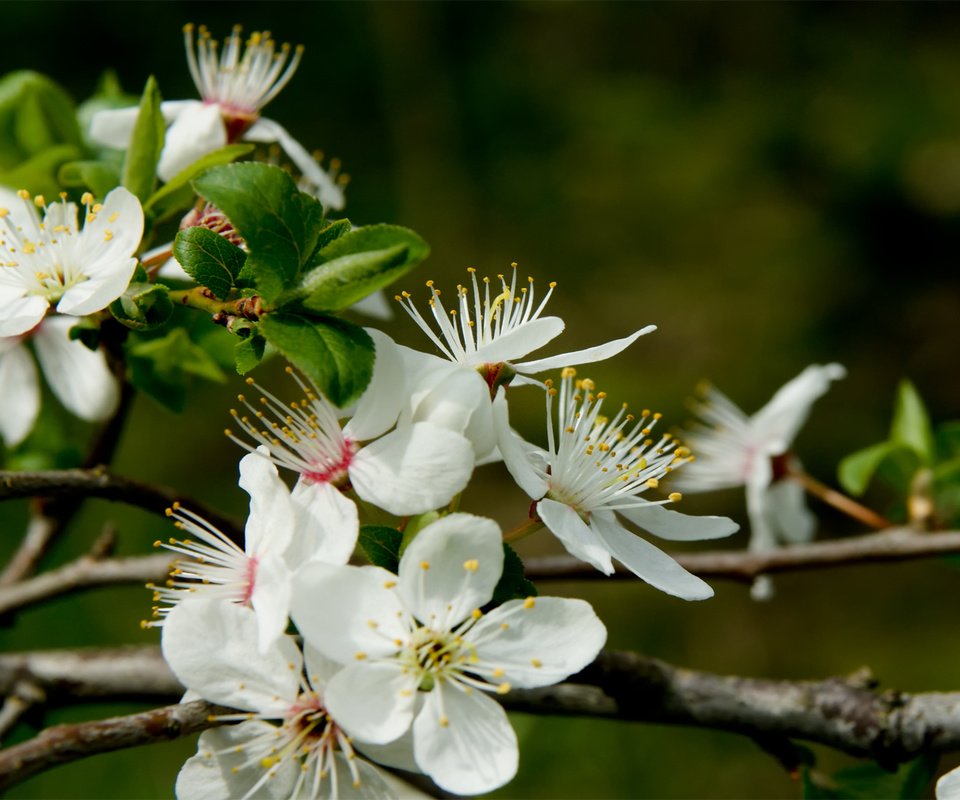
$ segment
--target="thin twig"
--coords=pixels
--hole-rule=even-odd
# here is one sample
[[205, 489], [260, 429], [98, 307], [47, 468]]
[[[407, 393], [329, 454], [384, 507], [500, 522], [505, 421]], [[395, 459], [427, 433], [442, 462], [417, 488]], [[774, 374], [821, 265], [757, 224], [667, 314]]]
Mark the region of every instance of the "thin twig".
[[27, 529], [19, 546], [0, 574], [0, 587], [9, 586], [34, 572], [38, 563], [61, 527], [59, 520], [36, 511], [30, 515]]
[[893, 523], [871, 509], [859, 503], [848, 496], [833, 489], [802, 470], [789, 468], [786, 476], [797, 481], [808, 493], [840, 511], [872, 528], [883, 530], [892, 527]]
[[[960, 553], [960, 531], [920, 533], [908, 528], [894, 528], [886, 531], [847, 538], [786, 547], [765, 552], [727, 551], [675, 554], [674, 559], [689, 571], [705, 579], [728, 579], [749, 583], [762, 574], [821, 569], [869, 563], [899, 562]], [[608, 580], [606, 575], [570, 556], [528, 557], [525, 561], [526, 577], [536, 580]], [[633, 574], [619, 566], [613, 578], [633, 578]]]
[[44, 702], [46, 696], [41, 689], [34, 684], [26, 681], [20, 681], [14, 687], [12, 692], [7, 695], [0, 710], [0, 740], [4, 737], [15, 725], [22, 715], [35, 705]]

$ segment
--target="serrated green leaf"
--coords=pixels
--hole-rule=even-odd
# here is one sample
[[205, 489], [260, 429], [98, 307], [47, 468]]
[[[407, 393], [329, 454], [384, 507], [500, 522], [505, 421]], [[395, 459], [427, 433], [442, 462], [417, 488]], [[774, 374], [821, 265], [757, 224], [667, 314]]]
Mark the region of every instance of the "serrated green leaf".
[[299, 290], [302, 306], [317, 311], [336, 311], [347, 307], [389, 284], [418, 265], [429, 255], [430, 249], [424, 240], [411, 230], [398, 226], [384, 224], [359, 228], [344, 234], [319, 251], [311, 261], [317, 265], [304, 276]]
[[908, 447], [902, 443], [894, 441], [886, 441], [860, 450], [842, 459], [838, 468], [838, 478], [840, 483], [847, 492], [855, 496], [861, 496], [865, 491], [878, 468], [888, 458], [898, 453], [909, 451]]
[[107, 193], [120, 184], [120, 177], [118, 171], [110, 165], [99, 161], [82, 160], [65, 163], [59, 169], [58, 178], [59, 184], [65, 188], [88, 188], [97, 198], [103, 198]]
[[235, 347], [234, 351], [236, 367], [238, 374], [244, 375], [258, 365], [262, 359], [265, 351], [266, 340], [258, 334], [254, 334], [245, 339], [241, 340]]
[[[319, 253], [322, 249], [334, 241], [352, 230], [352, 225], [348, 219], [340, 219], [329, 224], [320, 231], [315, 247], [315, 253]], [[311, 258], [310, 266], [313, 266], [314, 258]]]
[[174, 213], [192, 205], [195, 192], [190, 184], [197, 176], [214, 167], [228, 164], [252, 152], [256, 145], [246, 143], [231, 144], [207, 154], [179, 172], [168, 182], [154, 193], [144, 204], [144, 210], [153, 213], [160, 219], [164, 219]]
[[932, 464], [935, 456], [934, 440], [932, 428], [928, 413], [916, 389], [909, 380], [902, 380], [899, 386], [896, 406], [889, 440], [904, 444], [911, 448], [926, 466]]
[[151, 76], [148, 80], [140, 101], [138, 114], [124, 162], [121, 176], [122, 184], [143, 202], [152, 195], [156, 180], [156, 169], [164, 143], [165, 133], [165, 122], [160, 109], [161, 98], [156, 80]]
[[146, 340], [134, 340], [127, 348], [127, 358], [131, 374], [131, 382], [138, 388], [149, 394], [162, 404], [175, 411], [182, 411], [190, 378], [194, 376], [221, 383], [227, 378], [214, 359], [202, 348], [193, 342], [183, 328], [176, 328], [163, 337]]
[[160, 327], [169, 319], [173, 312], [173, 304], [169, 296], [169, 290], [161, 284], [145, 283], [131, 283], [121, 296], [110, 304], [110, 311], [119, 322], [132, 329], [142, 330]]
[[374, 349], [371, 337], [360, 327], [333, 317], [310, 318], [289, 312], [274, 312], [261, 317], [259, 333], [289, 361], [308, 376], [332, 403], [342, 408], [357, 398], [369, 382], [373, 370]]
[[319, 202], [298, 190], [291, 177], [279, 168], [259, 163], [248, 162], [212, 168], [194, 180], [194, 186], [199, 194], [222, 210], [245, 241], [249, 251], [247, 270], [253, 277], [261, 297], [268, 304], [296, 283], [301, 268], [314, 249], [323, 225], [323, 209]]
[[82, 137], [77, 123], [73, 101], [60, 86], [45, 76], [31, 71], [17, 71], [0, 78], [0, 169], [9, 170], [50, 148], [59, 145], [71, 145], [76, 151], [74, 158], [81, 158]]
[[496, 586], [491, 603], [495, 605], [500, 605], [512, 599], [522, 599], [533, 596], [537, 596], [538, 592], [534, 584], [526, 579], [522, 560], [511, 546], [504, 542], [504, 565], [502, 574]]
[[178, 232], [174, 242], [173, 251], [174, 256], [184, 270], [200, 284], [210, 289], [218, 299], [225, 299], [235, 284], [236, 279], [246, 260], [246, 252], [215, 232], [203, 227], [192, 227]]
[[403, 534], [399, 531], [391, 527], [375, 525], [365, 525], [360, 527], [358, 542], [359, 546], [370, 563], [396, 574], [399, 568], [400, 550]]

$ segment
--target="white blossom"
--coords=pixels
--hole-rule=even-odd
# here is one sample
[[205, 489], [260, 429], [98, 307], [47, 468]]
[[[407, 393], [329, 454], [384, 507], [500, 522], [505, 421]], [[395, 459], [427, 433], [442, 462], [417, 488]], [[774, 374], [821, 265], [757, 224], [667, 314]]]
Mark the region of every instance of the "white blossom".
[[360, 742], [391, 743], [411, 730], [415, 764], [443, 788], [462, 795], [492, 791], [510, 780], [517, 770], [517, 740], [504, 711], [487, 693], [507, 693], [512, 687], [531, 688], [558, 682], [592, 662], [604, 643], [607, 632], [588, 604], [582, 600], [541, 597], [510, 601], [484, 614], [481, 609], [492, 597], [503, 567], [502, 534], [494, 521], [457, 512], [424, 527], [402, 555], [398, 577], [381, 568], [310, 564], [296, 574], [290, 613], [308, 644], [344, 666], [329, 682], [325, 697], [328, 709]]
[[[613, 573], [612, 557], [650, 584], [672, 595], [691, 600], [709, 598], [714, 592], [704, 581], [686, 571], [672, 558], [627, 529], [617, 520], [618, 515], [663, 539], [679, 541], [720, 538], [735, 532], [739, 527], [727, 517], [693, 517], [663, 508], [681, 499], [680, 493], [671, 493], [666, 499], [652, 500], [640, 495], [657, 487], [665, 476], [691, 460], [691, 452], [668, 433], [653, 438], [652, 430], [662, 415], [644, 409], [636, 419], [623, 404], [611, 418], [600, 413], [606, 396], [603, 392], [594, 393], [594, 383], [588, 379], [575, 380], [575, 369], [563, 369], [559, 392], [547, 381], [547, 450], [526, 442], [509, 428], [506, 404], [501, 394], [494, 405], [501, 450], [505, 465], [523, 490], [535, 501], [538, 516], [570, 553], [608, 575]], [[554, 423], [554, 402], [559, 404]]]
[[[238, 25], [224, 42], [222, 50], [202, 25], [195, 42], [193, 24], [184, 26], [185, 45], [190, 72], [202, 100], [164, 101], [160, 109], [168, 127], [157, 171], [159, 177], [166, 182], [206, 154], [238, 140], [279, 144], [303, 175], [317, 198], [329, 209], [341, 209], [344, 204], [342, 185], [321, 168], [316, 159], [278, 123], [261, 116], [260, 112], [288, 83], [298, 67], [303, 51], [302, 45], [292, 49], [287, 43], [279, 48], [268, 33], [252, 32], [244, 47]], [[90, 135], [95, 142], [121, 149], [128, 149], [138, 113], [138, 107], [99, 111], [92, 119]]]
[[137, 198], [121, 186], [107, 194], [103, 204], [95, 203], [92, 194], [83, 194], [84, 226], [78, 227], [78, 207], [63, 195], [60, 201], [47, 204], [42, 196], [31, 197], [22, 189], [15, 198], [7, 191], [0, 198], [0, 202], [11, 201], [0, 208], [0, 337], [17, 336], [28, 332], [41, 322], [52, 304], [58, 313], [79, 317], [100, 311], [121, 295], [128, 285], [137, 264], [134, 254], [139, 246], [143, 231], [143, 211]]
[[[687, 492], [699, 492], [744, 486], [751, 529], [750, 550], [757, 552], [769, 551], [782, 543], [792, 544], [809, 541], [814, 535], [816, 519], [806, 506], [803, 487], [796, 481], [779, 479], [774, 470], [800, 466], [789, 451], [795, 437], [806, 420], [814, 402], [828, 390], [831, 382], [845, 376], [845, 370], [840, 364], [833, 363], [825, 365], [812, 365], [782, 387], [764, 407], [750, 418], [718, 390], [708, 385], [703, 386], [704, 400], [694, 408], [707, 424], [691, 430], [685, 437], [697, 454], [697, 460], [677, 476], [676, 487]], [[763, 576], [754, 584], [753, 593], [756, 599], [767, 599], [773, 590], [769, 578]]]
[[960, 768], [956, 768], [942, 775], [936, 783], [935, 794], [937, 800], [960, 800]]

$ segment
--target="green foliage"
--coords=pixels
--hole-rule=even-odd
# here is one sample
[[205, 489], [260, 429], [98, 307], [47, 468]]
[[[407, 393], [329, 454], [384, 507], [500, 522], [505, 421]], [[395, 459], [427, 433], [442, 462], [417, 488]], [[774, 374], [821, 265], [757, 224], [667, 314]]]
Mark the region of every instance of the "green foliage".
[[904, 380], [900, 383], [889, 440], [908, 446], [920, 458], [921, 464], [930, 465], [935, 457], [934, 437], [928, 413], [916, 389], [910, 381]]
[[121, 296], [110, 305], [110, 310], [114, 317], [124, 325], [135, 330], [143, 330], [160, 327], [167, 322], [173, 312], [173, 304], [169, 296], [169, 290], [163, 285], [144, 282], [132, 282]]
[[246, 259], [246, 252], [215, 232], [202, 227], [191, 227], [177, 233], [173, 248], [173, 255], [186, 272], [198, 283], [210, 289], [217, 298], [225, 299], [233, 287]]
[[151, 76], [148, 80], [141, 98], [137, 118], [122, 169], [122, 184], [143, 202], [151, 196], [156, 180], [156, 169], [164, 143], [165, 133], [165, 124], [160, 108], [161, 99], [156, 80]]
[[83, 145], [76, 119], [73, 101], [60, 86], [47, 77], [31, 71], [17, 71], [0, 78], [0, 180], [6, 181], [6, 173], [45, 151], [58, 145], [70, 145], [78, 151]]
[[[138, 104], [139, 97], [123, 91], [117, 73], [111, 69], [102, 72], [92, 95], [80, 104], [75, 114], [82, 132], [89, 131], [94, 115], [101, 111], [133, 107]], [[100, 146], [95, 143], [89, 143], [96, 149]]]
[[60, 185], [65, 188], [89, 189], [97, 198], [102, 198], [111, 190], [120, 184], [120, 174], [112, 165], [101, 161], [85, 160], [67, 162], [60, 167], [57, 178]]
[[78, 159], [81, 155], [81, 151], [73, 145], [55, 145], [28, 159], [15, 168], [0, 173], [0, 183], [15, 189], [26, 189], [32, 194], [39, 194], [49, 196], [56, 196], [61, 188], [58, 178], [59, 172], [64, 164]]
[[304, 277], [298, 291], [303, 307], [317, 311], [336, 311], [346, 308], [410, 271], [429, 255], [430, 249], [426, 242], [412, 230], [398, 226], [381, 224], [359, 228], [343, 234], [319, 250], [311, 260], [312, 269]]
[[875, 473], [883, 462], [897, 457], [904, 458], [910, 458], [911, 450], [903, 443], [892, 441], [885, 441], [858, 451], [844, 458], [840, 463], [838, 469], [839, 481], [846, 491], [855, 496], [861, 496], [866, 490]]
[[371, 564], [382, 567], [395, 574], [398, 572], [399, 565], [401, 544], [405, 535], [392, 527], [377, 525], [362, 525], [359, 532], [358, 544], [364, 554]]
[[244, 375], [257, 366], [264, 356], [266, 341], [261, 335], [254, 333], [236, 344], [234, 351], [235, 363], [238, 374]]
[[523, 562], [513, 548], [508, 544], [504, 542], [504, 565], [501, 577], [495, 589], [491, 603], [496, 606], [513, 599], [522, 599], [532, 596], [536, 596], [538, 592], [534, 584], [525, 577]]
[[360, 327], [333, 317], [307, 317], [300, 314], [285, 312], [272, 312], [261, 319], [259, 329], [264, 338], [300, 370], [306, 374], [335, 406], [344, 407], [357, 398], [369, 382], [372, 375], [374, 356], [373, 343], [369, 335]]
[[937, 754], [927, 753], [913, 761], [903, 764], [893, 773], [872, 762], [840, 770], [828, 778], [805, 767], [802, 776], [803, 798], [813, 800], [872, 800], [876, 798], [901, 798], [905, 800], [924, 796], [937, 768], [938, 758]]
[[223, 383], [226, 378], [216, 361], [201, 347], [192, 341], [184, 329], [176, 328], [162, 337], [145, 340], [133, 340], [127, 347], [127, 355], [130, 371], [130, 381], [137, 387], [171, 410], [179, 412], [185, 407], [186, 390], [192, 376]]

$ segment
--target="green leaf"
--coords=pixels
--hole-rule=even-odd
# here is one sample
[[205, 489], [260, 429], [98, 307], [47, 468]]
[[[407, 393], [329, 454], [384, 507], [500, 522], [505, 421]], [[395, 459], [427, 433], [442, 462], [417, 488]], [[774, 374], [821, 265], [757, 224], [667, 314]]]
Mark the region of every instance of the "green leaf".
[[900, 765], [896, 771], [889, 771], [875, 763], [870, 762], [839, 770], [829, 778], [830, 786], [824, 786], [823, 776], [808, 769], [803, 770], [803, 798], [829, 798], [833, 800], [872, 800], [876, 798], [897, 798], [904, 799], [923, 797], [935, 773], [939, 759], [936, 754], [926, 754], [916, 759]]
[[294, 365], [308, 376], [334, 405], [344, 407], [357, 398], [369, 382], [372, 372], [374, 356], [373, 342], [369, 335], [360, 327], [333, 317], [310, 318], [287, 312], [274, 312], [261, 317], [260, 333]]
[[[325, 247], [335, 240], [344, 235], [352, 230], [352, 225], [348, 219], [340, 219], [331, 223], [321, 230], [318, 236], [315, 253], [320, 252]], [[312, 265], [313, 259], [310, 260]]]
[[97, 198], [102, 198], [111, 190], [121, 184], [120, 175], [114, 167], [104, 162], [87, 160], [67, 162], [59, 168], [58, 178], [59, 184], [65, 188], [88, 188]]
[[362, 551], [371, 564], [381, 567], [395, 574], [397, 573], [399, 568], [400, 550], [403, 534], [399, 531], [391, 527], [375, 525], [365, 525], [360, 527], [358, 543]]
[[192, 376], [223, 383], [227, 378], [214, 359], [202, 348], [193, 342], [183, 328], [176, 328], [163, 337], [146, 340], [135, 340], [126, 348], [132, 383], [162, 404], [175, 411], [182, 411], [186, 401], [186, 389]]
[[522, 561], [514, 549], [504, 542], [504, 566], [502, 575], [496, 586], [491, 603], [496, 606], [513, 599], [524, 599], [538, 594], [535, 585], [526, 578]]
[[221, 300], [225, 299], [235, 284], [236, 279], [246, 260], [246, 252], [218, 234], [204, 227], [192, 227], [178, 232], [174, 242], [173, 251], [174, 256], [186, 272], [200, 284], [208, 288]]
[[265, 351], [266, 340], [258, 334], [253, 334], [237, 343], [234, 350], [237, 374], [244, 375], [258, 365], [262, 359]]
[[891, 428], [890, 439], [910, 447], [919, 457], [922, 463], [928, 466], [932, 464], [935, 456], [934, 439], [930, 419], [921, 398], [912, 383], [904, 379], [899, 385], [897, 401]]
[[161, 99], [159, 89], [155, 80], [151, 75], [147, 82], [139, 106], [139, 111], [122, 169], [122, 184], [143, 202], [152, 194], [156, 179], [156, 169], [164, 143], [165, 123], [160, 108]]
[[154, 193], [144, 204], [144, 210], [155, 214], [160, 219], [164, 219], [175, 213], [192, 205], [195, 193], [190, 184], [197, 176], [214, 167], [228, 164], [252, 152], [256, 145], [246, 143], [231, 144], [207, 154], [179, 172], [168, 182]]
[[301, 268], [314, 249], [323, 225], [323, 209], [319, 202], [298, 190], [291, 177], [279, 168], [260, 163], [248, 162], [212, 168], [193, 181], [199, 194], [222, 210], [245, 241], [249, 250], [247, 269], [254, 278], [259, 292], [266, 303], [271, 303], [285, 290], [295, 284]]
[[838, 469], [838, 477], [840, 483], [846, 491], [855, 496], [861, 496], [866, 490], [875, 472], [886, 459], [898, 453], [911, 452], [905, 444], [895, 441], [886, 441], [857, 451], [841, 460]]
[[347, 307], [389, 284], [418, 265], [429, 255], [430, 249], [424, 240], [411, 230], [398, 226], [382, 224], [355, 229], [339, 237], [318, 252], [310, 263], [318, 264], [304, 278], [298, 293], [305, 308], [317, 311], [336, 311]]
[[62, 188], [57, 175], [64, 164], [81, 158], [82, 154], [79, 148], [73, 145], [57, 145], [23, 161], [14, 168], [0, 172], [0, 183], [14, 189], [27, 189], [31, 195], [41, 194], [51, 198], [56, 196]]
[[169, 296], [169, 290], [161, 284], [145, 283], [131, 283], [121, 296], [110, 305], [110, 310], [116, 319], [129, 328], [140, 330], [155, 328], [167, 322], [173, 312], [173, 304]]
[[960, 421], [951, 421], [939, 425], [936, 432], [936, 443], [938, 453], [941, 459], [952, 459], [960, 456]]
[[0, 78], [0, 170], [9, 170], [52, 147], [67, 144], [76, 149], [75, 159], [81, 157], [82, 140], [72, 99], [60, 86], [45, 76], [32, 71], [17, 71]]

